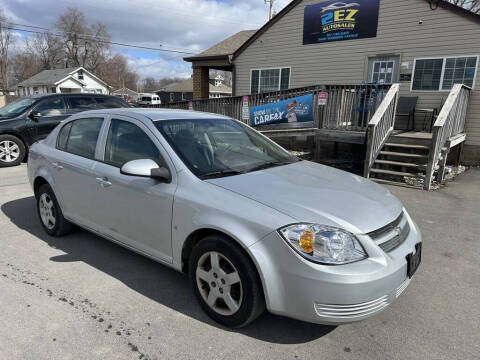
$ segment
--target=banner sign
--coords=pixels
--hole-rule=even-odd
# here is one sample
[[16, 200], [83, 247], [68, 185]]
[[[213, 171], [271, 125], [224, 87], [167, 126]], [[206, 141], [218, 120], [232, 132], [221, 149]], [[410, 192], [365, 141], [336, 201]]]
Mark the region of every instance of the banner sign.
[[313, 121], [313, 114], [312, 95], [310, 94], [272, 103], [255, 106], [250, 108], [250, 124], [253, 126], [282, 123], [302, 122]]
[[354, 0], [350, 2], [329, 1], [305, 6], [304, 13], [303, 45], [308, 44], [364, 38], [376, 37], [377, 33], [379, 6], [379, 0]]

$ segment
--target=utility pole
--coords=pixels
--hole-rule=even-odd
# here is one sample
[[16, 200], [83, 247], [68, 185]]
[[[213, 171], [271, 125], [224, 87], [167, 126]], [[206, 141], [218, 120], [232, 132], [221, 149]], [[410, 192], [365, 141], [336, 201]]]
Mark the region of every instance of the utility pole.
[[271, 20], [273, 15], [273, 5], [275, 0], [264, 0], [265, 4], [269, 3], [269, 20]]

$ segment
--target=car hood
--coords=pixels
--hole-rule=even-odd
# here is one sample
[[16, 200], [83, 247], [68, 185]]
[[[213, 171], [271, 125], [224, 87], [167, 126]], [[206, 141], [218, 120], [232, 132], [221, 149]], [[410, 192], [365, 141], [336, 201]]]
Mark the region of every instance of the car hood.
[[307, 161], [301, 161], [292, 164], [270, 168], [240, 175], [206, 180], [210, 183], [229, 190], [259, 202], [288, 215], [299, 222], [312, 222], [330, 225], [339, 226], [355, 233], [367, 233], [382, 227], [396, 219], [403, 209], [402, 203], [383, 187], [371, 181], [353, 174], [319, 164]]

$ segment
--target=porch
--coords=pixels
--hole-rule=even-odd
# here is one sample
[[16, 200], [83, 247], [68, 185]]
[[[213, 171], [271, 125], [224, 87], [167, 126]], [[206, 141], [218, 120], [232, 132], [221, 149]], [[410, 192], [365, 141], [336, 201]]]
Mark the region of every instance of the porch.
[[[400, 185], [410, 185], [413, 178], [417, 187], [430, 190], [434, 182], [443, 183], [448, 155], [455, 148], [454, 162], [458, 164], [462, 147], [466, 137], [465, 130], [465, 120], [470, 88], [460, 84], [454, 85], [438, 115], [432, 122], [431, 126], [424, 126], [428, 131], [406, 130], [403, 124], [397, 125], [397, 105], [399, 97], [399, 84], [387, 85], [361, 84], [363, 85], [322, 85], [244, 96], [215, 99], [207, 99], [164, 104], [158, 107], [189, 109], [226, 115], [249, 123], [244, 111], [246, 103], [249, 107], [280, 101], [307, 94], [312, 94], [312, 121], [259, 126], [255, 128], [268, 137], [277, 140], [307, 138], [313, 139], [314, 160], [320, 161], [321, 147], [328, 143], [352, 145], [351, 156], [360, 159], [363, 175], [377, 182]], [[325, 103], [319, 104], [319, 92], [328, 99]], [[337, 156], [336, 151], [332, 157], [334, 161]]]

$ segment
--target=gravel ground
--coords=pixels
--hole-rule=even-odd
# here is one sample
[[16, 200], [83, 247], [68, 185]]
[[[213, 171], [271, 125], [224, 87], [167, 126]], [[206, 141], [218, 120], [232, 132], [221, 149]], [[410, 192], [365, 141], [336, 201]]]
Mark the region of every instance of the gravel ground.
[[13, 168], [0, 169], [0, 358], [9, 359], [308, 359], [480, 359], [480, 187], [480, 169], [470, 169], [438, 191], [429, 192], [399, 187], [389, 187], [403, 202], [420, 227], [424, 237], [423, 262], [410, 285], [401, 297], [384, 312], [363, 322], [336, 327], [314, 325], [267, 314], [246, 328], [239, 330], [224, 329], [208, 319], [197, 304], [185, 276], [82, 230], [63, 238], [51, 238], [44, 233], [36, 216], [34, 199], [26, 178], [26, 166]]

